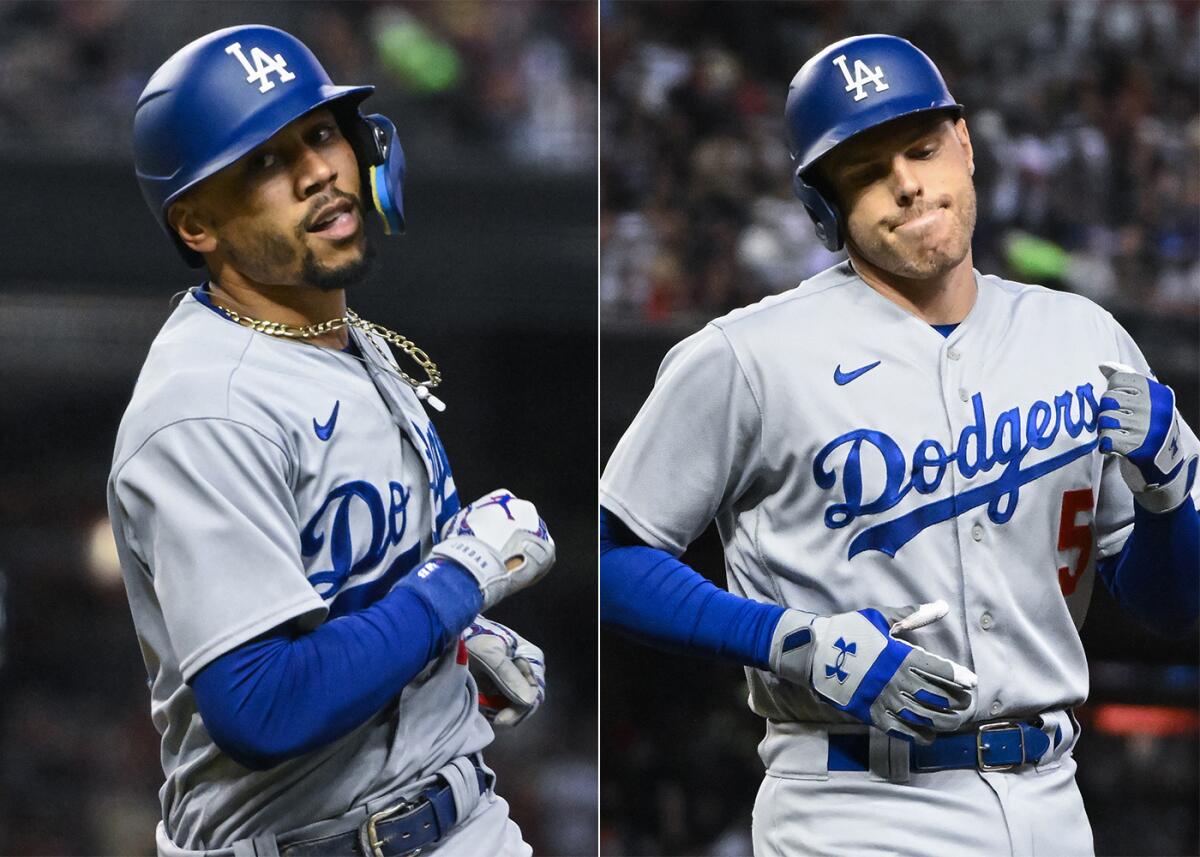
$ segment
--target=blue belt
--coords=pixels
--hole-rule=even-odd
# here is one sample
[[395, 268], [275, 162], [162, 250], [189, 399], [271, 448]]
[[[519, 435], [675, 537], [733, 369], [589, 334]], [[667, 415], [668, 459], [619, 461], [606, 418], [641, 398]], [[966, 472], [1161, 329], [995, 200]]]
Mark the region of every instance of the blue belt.
[[[315, 857], [319, 855], [362, 855], [366, 857], [404, 857], [418, 854], [444, 837], [458, 822], [452, 788], [448, 785], [434, 784], [411, 799], [373, 814], [354, 831], [298, 842], [279, 849], [280, 857]], [[475, 768], [480, 794], [486, 793], [488, 777], [477, 764]]]
[[[911, 743], [909, 747], [909, 767], [912, 772], [926, 772], [957, 769], [977, 769], [983, 771], [1003, 771], [1038, 762], [1050, 747], [1050, 739], [1040, 727], [1030, 723], [1010, 721], [981, 724], [971, 731], [938, 736], [930, 745]], [[834, 733], [828, 734], [828, 771], [870, 771], [870, 733]], [[1056, 730], [1055, 747], [1061, 739], [1061, 730]]]

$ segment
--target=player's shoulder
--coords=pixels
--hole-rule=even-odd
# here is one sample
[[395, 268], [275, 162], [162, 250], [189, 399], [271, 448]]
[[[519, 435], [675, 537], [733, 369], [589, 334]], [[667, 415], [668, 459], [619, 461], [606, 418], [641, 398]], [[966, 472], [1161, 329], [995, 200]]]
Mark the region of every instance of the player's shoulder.
[[866, 296], [868, 289], [846, 260], [802, 282], [792, 289], [765, 297], [755, 303], [739, 308], [712, 320], [680, 346], [687, 347], [707, 342], [712, 350], [723, 348], [740, 363], [749, 365], [763, 361], [771, 363], [783, 358], [781, 343], [789, 343], [796, 348], [812, 347], [833, 331], [845, 329], [850, 324], [861, 324], [872, 311], [879, 311]]
[[254, 343], [254, 332], [228, 321], [188, 294], [170, 315], [150, 346], [131, 399], [130, 412], [169, 412], [172, 419], [209, 416], [229, 417], [232, 389], [242, 380], [237, 376], [253, 372], [253, 362], [246, 359]]
[[709, 326], [730, 335], [740, 336], [763, 329], [785, 326], [820, 324], [817, 320], [827, 312], [838, 312], [846, 304], [854, 300], [853, 287], [861, 282], [848, 261], [843, 261], [803, 281], [792, 289], [767, 296], [752, 304], [738, 308], [709, 322]]
[[278, 396], [279, 385], [267, 361], [260, 360], [254, 350], [262, 337], [225, 319], [189, 294], [171, 314], [151, 345], [120, 426], [114, 464], [133, 453], [149, 438], [171, 426], [186, 424], [239, 424], [273, 442], [282, 443], [277, 419], [273, 418], [271, 401], [287, 402], [287, 396]]
[[1042, 314], [1051, 313], [1060, 314], [1062, 318], [1073, 321], [1091, 320], [1109, 327], [1114, 321], [1110, 312], [1084, 295], [1073, 292], [1051, 289], [1041, 285], [1008, 280], [1001, 277], [976, 271], [978, 283], [1018, 311]]

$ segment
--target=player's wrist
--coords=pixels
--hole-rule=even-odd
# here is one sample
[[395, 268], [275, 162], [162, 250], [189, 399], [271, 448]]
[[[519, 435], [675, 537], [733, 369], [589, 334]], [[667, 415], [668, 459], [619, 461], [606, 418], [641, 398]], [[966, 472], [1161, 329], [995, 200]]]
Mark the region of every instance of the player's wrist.
[[467, 568], [457, 562], [445, 557], [431, 557], [401, 579], [395, 588], [406, 590], [425, 603], [441, 624], [446, 635], [453, 638], [469, 625], [482, 608], [483, 595], [475, 578]]
[[815, 630], [813, 624], [820, 618], [815, 614], [788, 608], [780, 615], [771, 638], [768, 668], [782, 679], [811, 688], [812, 656]]
[[504, 578], [505, 567], [497, 552], [480, 539], [468, 536], [456, 536], [444, 540], [434, 547], [431, 552], [434, 557], [457, 567], [469, 576], [480, 595], [481, 605], [479, 610], [486, 610], [500, 600], [502, 596], [497, 591], [500, 583]]
[[1148, 485], [1142, 490], [1132, 492], [1136, 506], [1145, 512], [1154, 515], [1167, 515], [1175, 511], [1189, 498], [1196, 479], [1198, 456], [1194, 454], [1183, 461], [1172, 478], [1160, 485]]

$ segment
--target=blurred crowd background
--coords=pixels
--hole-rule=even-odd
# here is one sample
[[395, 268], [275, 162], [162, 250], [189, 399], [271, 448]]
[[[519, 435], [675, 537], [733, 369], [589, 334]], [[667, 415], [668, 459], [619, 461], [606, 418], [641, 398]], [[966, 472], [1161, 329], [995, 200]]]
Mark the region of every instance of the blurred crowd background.
[[[974, 248], [977, 269], [1085, 294], [1115, 313], [1177, 396], [1180, 408], [1193, 427], [1200, 426], [1200, 26], [1197, 2], [959, 2], [631, 3], [601, 2], [601, 459], [606, 460], [653, 384], [658, 365], [668, 348], [711, 318], [795, 285], [841, 258], [823, 249], [793, 192], [781, 114], [789, 81], [807, 58], [829, 43], [859, 33], [886, 32], [910, 39], [935, 59], [965, 113], [975, 150], [979, 216]], [[742, 668], [656, 652], [602, 631], [601, 853], [616, 855], [748, 855], [751, 807], [763, 774], [756, 750], [763, 722], [748, 711]], [[1198, 637], [1166, 641], [1131, 623], [1098, 585], [1083, 634], [1090, 661], [1092, 696], [1083, 708], [1078, 777], [1101, 855], [1200, 854]], [[725, 585], [720, 542], [711, 531], [688, 550], [683, 560]]]
[[605, 320], [703, 320], [784, 289], [831, 265], [837, 259], [818, 243], [805, 211], [792, 197], [782, 115], [788, 83], [802, 63], [824, 45], [853, 34], [884, 31], [910, 39], [933, 58], [965, 112], [975, 151], [978, 216], [974, 253], [979, 270], [1079, 291], [1113, 308], [1136, 305], [1168, 314], [1196, 311], [1200, 274], [1200, 110], [1200, 32], [1196, 2], [909, 2], [700, 3], [602, 3], [602, 297]]
[[205, 276], [182, 265], [138, 195], [129, 144], [134, 102], [152, 71], [174, 51], [206, 32], [237, 23], [267, 23], [306, 40], [338, 83], [374, 83], [378, 91], [365, 105], [394, 119], [408, 157], [407, 235], [381, 241], [376, 275], [348, 296], [353, 309], [418, 341], [442, 367], [447, 411], [436, 420], [464, 499], [504, 485], [536, 501], [559, 543], [559, 567], [536, 588], [501, 605], [493, 614], [542, 646], [548, 655], [548, 701], [524, 726], [499, 736], [487, 756], [527, 838], [541, 854], [594, 854], [596, 837], [595, 465], [596, 361], [563, 358], [595, 354], [597, 9], [591, 2], [301, 3], [269, 2], [9, 2], [0, 2], [0, 166], [7, 183], [0, 215], [0, 378], [0, 790], [0, 854], [150, 855], [162, 776], [142, 664], [105, 517], [105, 485], [117, 426], [150, 341], [171, 309], [170, 297]]
[[379, 87], [371, 102], [375, 111], [396, 117], [406, 145], [435, 153], [439, 146], [470, 150], [505, 163], [592, 173], [595, 156], [596, 75], [595, 4], [464, 0], [441, 3], [354, 2], [350, 3], [229, 2], [133, 2], [129, 0], [7, 1], [0, 3], [0, 151], [18, 158], [43, 149], [89, 159], [128, 159], [134, 105], [151, 72], [172, 52], [197, 36], [197, 27], [217, 28], [238, 23], [266, 23], [288, 31], [305, 41], [340, 83], [374, 83]]

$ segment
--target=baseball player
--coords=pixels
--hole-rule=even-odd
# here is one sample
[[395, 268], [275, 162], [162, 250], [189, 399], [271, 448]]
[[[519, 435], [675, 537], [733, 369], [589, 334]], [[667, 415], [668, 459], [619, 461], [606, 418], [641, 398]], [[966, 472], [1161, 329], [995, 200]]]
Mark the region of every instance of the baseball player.
[[[751, 708], [767, 720], [760, 754], [767, 771], [752, 815], [755, 854], [1089, 854], [1094, 849], [1070, 754], [1080, 731], [1070, 710], [1087, 698], [1087, 667], [1078, 632], [1097, 575], [1130, 613], [1166, 635], [1185, 631], [1198, 617], [1197, 439], [1129, 336], [1108, 313], [1084, 298], [973, 271], [970, 242], [975, 221], [974, 163], [967, 123], [931, 60], [906, 40], [869, 34], [832, 44], [807, 61], [792, 81], [785, 109], [796, 191], [829, 250], [847, 249], [848, 259], [792, 289], [716, 320], [669, 351], [646, 403], [613, 453], [602, 478], [602, 620], [644, 640], [737, 660], [747, 666]], [[676, 558], [714, 520], [723, 542], [730, 592], [719, 591]]]
[[346, 309], [345, 288], [363, 278], [370, 255], [365, 221], [376, 214], [388, 234], [402, 229], [404, 156], [391, 121], [358, 108], [374, 88], [335, 86], [309, 49], [287, 33], [265, 26], [239, 26], [210, 33], [181, 49], [156, 71], [139, 99], [134, 124], [136, 174], [151, 210], [190, 266], [207, 266], [209, 280], [186, 294], [154, 341], [119, 429], [108, 491], [109, 507], [136, 629], [149, 674], [152, 718], [162, 737], [163, 785], [156, 847], [161, 855], [530, 854], [480, 754], [498, 727], [518, 723], [542, 702], [545, 669], [537, 646], [477, 614], [539, 579], [554, 562], [555, 546], [533, 505], [501, 489], [462, 507], [444, 449], [424, 407], [442, 407], [432, 390], [442, 378], [433, 360], [409, 340]]

